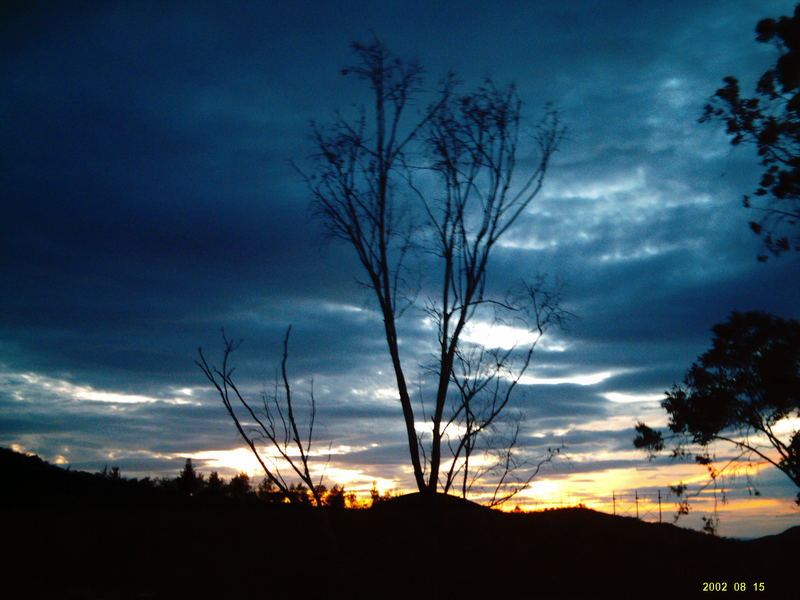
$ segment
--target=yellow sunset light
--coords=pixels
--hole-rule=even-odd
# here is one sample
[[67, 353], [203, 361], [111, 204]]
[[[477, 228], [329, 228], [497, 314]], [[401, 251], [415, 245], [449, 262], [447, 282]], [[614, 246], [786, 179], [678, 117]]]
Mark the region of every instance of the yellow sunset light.
[[248, 448], [238, 448], [233, 450], [213, 450], [181, 455], [182, 457], [205, 462], [205, 466], [214, 470], [221, 469], [231, 469], [237, 472], [243, 472], [249, 475], [259, 474], [263, 474], [263, 470], [253, 454]]

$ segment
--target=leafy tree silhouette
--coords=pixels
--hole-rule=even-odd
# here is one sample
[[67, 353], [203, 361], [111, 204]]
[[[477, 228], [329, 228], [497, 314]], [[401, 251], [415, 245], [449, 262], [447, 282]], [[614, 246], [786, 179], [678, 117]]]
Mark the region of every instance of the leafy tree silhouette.
[[391, 499], [391, 493], [387, 490], [382, 496], [377, 488], [376, 482], [373, 482], [373, 485], [370, 491], [371, 502], [371, 506], [375, 506], [390, 499]]
[[100, 473], [100, 476], [106, 479], [115, 480], [120, 480], [121, 478], [120, 468], [117, 466], [111, 467], [110, 470], [106, 464], [103, 469]]
[[264, 477], [259, 483], [256, 490], [257, 497], [261, 500], [266, 502], [275, 503], [283, 502], [285, 498], [272, 481], [268, 477]]
[[345, 508], [346, 493], [342, 485], [335, 484], [327, 493], [325, 496], [325, 504], [332, 508], [341, 509]]
[[[298, 482], [289, 486], [288, 490], [291, 501], [301, 504], [311, 504], [311, 495], [308, 489], [303, 484]], [[319, 507], [321, 504], [317, 504]]]
[[[764, 170], [754, 196], [766, 199], [765, 204], [754, 204], [750, 196], [744, 196], [744, 205], [762, 213], [762, 217], [749, 223], [753, 232], [761, 236], [768, 251], [776, 256], [790, 249], [800, 251], [800, 233], [796, 229], [800, 223], [800, 4], [797, 4], [792, 17], [769, 18], [759, 21], [756, 27], [757, 41], [763, 43], [772, 42], [780, 53], [776, 63], [761, 76], [756, 88], [757, 97], [748, 98], [741, 95], [738, 79], [730, 76], [724, 78], [725, 86], [717, 91], [704, 108], [704, 112], [699, 121], [721, 120], [727, 124], [727, 133], [731, 135], [731, 144], [735, 146], [743, 142], [755, 145]], [[769, 255], [763, 254], [758, 257], [763, 263]]]
[[194, 495], [203, 487], [203, 476], [195, 471], [191, 458], [187, 458], [183, 469], [179, 476], [176, 480], [176, 484], [179, 491], [189, 495]]
[[221, 491], [225, 487], [225, 483], [224, 478], [220, 477], [217, 471], [213, 471], [209, 476], [206, 484], [208, 489], [212, 491]]
[[[708, 466], [713, 480], [723, 471], [713, 467], [712, 443], [722, 442], [736, 449], [738, 454], [728, 465], [739, 459], [756, 459], [773, 466], [785, 474], [796, 486], [800, 487], [800, 430], [787, 426], [787, 419], [800, 417], [800, 323], [792, 318], [787, 320], [759, 311], [745, 313], [733, 312], [727, 322], [713, 326], [714, 337], [712, 347], [693, 364], [685, 376], [683, 386], [676, 385], [667, 393], [662, 405], [669, 415], [668, 436], [640, 422], [636, 426], [637, 435], [633, 445], [647, 450], [651, 457], [663, 450], [668, 441], [673, 444], [673, 456], [693, 456], [697, 463]], [[800, 505], [800, 492], [796, 500]]]
[[248, 496], [251, 491], [250, 477], [246, 473], [242, 472], [232, 478], [227, 486], [231, 497], [238, 499], [242, 499]]

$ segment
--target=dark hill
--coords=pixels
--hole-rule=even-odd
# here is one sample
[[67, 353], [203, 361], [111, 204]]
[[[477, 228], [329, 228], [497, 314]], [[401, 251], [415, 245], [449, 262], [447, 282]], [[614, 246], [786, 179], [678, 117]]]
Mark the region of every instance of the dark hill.
[[[704, 582], [727, 584], [727, 593], [717, 592], [720, 597], [794, 598], [799, 528], [753, 541], [720, 539], [669, 525], [657, 525], [580, 508], [531, 513], [501, 513], [452, 497], [423, 498], [416, 494], [400, 497], [368, 510], [299, 510], [286, 505], [207, 505], [196, 503], [153, 503], [152, 498], [122, 484], [111, 493], [99, 476], [65, 471], [31, 457], [11, 458], [3, 452], [0, 462], [3, 480], [31, 486], [37, 492], [17, 493], [15, 502], [4, 506], [4, 546], [13, 549], [13, 558], [4, 565], [13, 577], [4, 579], [6, 587], [19, 584], [25, 588], [8, 598], [313, 598], [660, 598], [709, 597], [702, 590]], [[50, 499], [28, 506], [18, 500], [38, 494]], [[734, 582], [748, 584], [749, 593], [734, 593]], [[121, 502], [118, 496], [132, 489], [134, 501]], [[97, 493], [98, 498], [83, 505], [75, 500]], [[752, 593], [752, 584], [764, 583], [765, 592]], [[58, 495], [47, 494], [50, 485], [62, 486]]]
[[115, 476], [68, 470], [49, 464], [36, 456], [21, 454], [0, 446], [0, 471], [3, 483], [3, 492], [0, 496], [0, 505], [12, 506], [73, 507], [100, 507], [157, 505], [178, 501], [177, 496], [164, 489], [158, 489], [151, 480], [138, 481]]
[[417, 493], [411, 493], [393, 497], [377, 504], [373, 509], [383, 512], [426, 511], [434, 510], [443, 511], [491, 511], [487, 507], [460, 497], [442, 494], [428, 495]]

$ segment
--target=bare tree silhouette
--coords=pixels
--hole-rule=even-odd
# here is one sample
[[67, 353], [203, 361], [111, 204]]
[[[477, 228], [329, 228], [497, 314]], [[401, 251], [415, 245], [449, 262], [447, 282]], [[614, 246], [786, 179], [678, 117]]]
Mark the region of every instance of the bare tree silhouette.
[[[549, 163], [564, 132], [556, 112], [549, 109], [531, 136], [522, 136], [521, 102], [514, 86], [500, 87], [489, 81], [471, 93], [459, 93], [455, 76], [447, 76], [423, 109], [422, 66], [396, 57], [377, 37], [367, 44], [352, 44], [357, 63], [342, 70], [368, 82], [374, 101], [370, 112], [363, 108], [353, 121], [340, 116], [328, 127], [312, 124], [312, 136], [317, 149], [312, 170], [302, 172], [312, 193], [315, 208], [331, 237], [345, 241], [354, 249], [366, 277], [364, 284], [374, 294], [380, 313], [405, 425], [413, 471], [418, 491], [433, 493], [448, 484], [439, 480], [442, 467], [442, 442], [446, 439], [448, 398], [454, 382], [464, 330], [477, 311], [504, 304], [486, 291], [491, 253], [540, 192]], [[422, 254], [436, 261], [430, 272], [435, 273], [437, 293], [428, 295], [423, 306], [436, 328], [435, 392], [430, 413], [431, 438], [425, 441], [417, 427], [404, 359], [400, 350], [398, 320], [408, 308], [417, 305], [417, 294], [410, 283], [415, 274], [407, 265], [411, 254]], [[519, 170], [521, 142], [530, 142], [540, 150], [536, 161]], [[509, 400], [498, 395], [496, 407], [501, 411]]]
[[[460, 476], [461, 495], [465, 498], [476, 483], [492, 476], [496, 478], [496, 485], [489, 504], [493, 506], [501, 504], [525, 489], [545, 465], [560, 453], [559, 449], [548, 449], [542, 459], [536, 462], [520, 459], [517, 445], [524, 416], [521, 411], [505, 426], [510, 434], [504, 435], [497, 430], [497, 421], [508, 405], [520, 380], [530, 365], [536, 344], [551, 325], [562, 326], [570, 314], [560, 308], [561, 292], [548, 292], [540, 278], [535, 287], [523, 282], [502, 304], [495, 304], [495, 323], [512, 322], [535, 334], [527, 344], [516, 344], [506, 348], [486, 348], [483, 344], [467, 343], [458, 348], [452, 374], [452, 382], [458, 391], [449, 405], [450, 415], [442, 430], [445, 436], [452, 427], [457, 433], [446, 440], [451, 457], [444, 482], [443, 491], [449, 492]], [[477, 452], [485, 459], [491, 459], [475, 469], [469, 459]]]
[[[242, 394], [233, 377], [235, 369], [230, 364], [230, 357], [241, 343], [228, 339], [223, 332], [224, 349], [220, 368], [209, 364], [201, 347], [198, 351], [199, 359], [194, 361], [217, 391], [238, 432], [251, 450], [267, 477], [291, 503], [301, 501], [296, 489], [285, 478], [279, 463], [283, 461], [294, 474], [298, 476], [311, 495], [316, 506], [323, 506], [323, 501], [320, 495], [322, 476], [315, 480], [310, 468], [316, 412], [316, 406], [312, 381], [307, 403], [308, 413], [305, 430], [302, 434], [287, 371], [288, 345], [291, 329], [289, 325], [283, 341], [283, 352], [280, 370], [280, 384], [276, 378], [274, 394], [270, 397], [263, 393], [260, 406], [255, 405]], [[265, 444], [274, 452], [270, 457], [259, 444]]]

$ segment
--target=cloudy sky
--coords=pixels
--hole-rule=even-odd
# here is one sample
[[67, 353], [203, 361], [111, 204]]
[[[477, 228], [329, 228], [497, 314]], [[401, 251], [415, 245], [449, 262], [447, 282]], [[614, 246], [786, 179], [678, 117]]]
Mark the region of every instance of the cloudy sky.
[[[521, 503], [582, 502], [608, 510], [611, 494], [666, 492], [668, 484], [702, 480], [698, 467], [647, 460], [631, 444], [634, 422], [667, 423], [658, 401], [710, 344], [710, 328], [736, 310], [766, 310], [784, 317], [800, 318], [800, 254], [757, 263], [762, 244], [746, 227], [753, 214], [741, 206], [741, 196], [756, 188], [759, 170], [753, 148], [731, 148], [720, 124], [697, 124], [704, 103], [727, 75], [737, 75], [747, 91], [776, 56], [775, 48], [753, 41], [758, 19], [791, 14], [794, 2], [765, 0], [506, 2], [295, 2], [16, 3], [1, 18], [0, 172], [4, 217], [0, 226], [0, 443], [89, 471], [116, 464], [129, 476], [175, 475], [190, 455], [203, 471], [254, 470], [227, 414], [193, 362], [200, 345], [215, 361], [221, 349], [220, 329], [245, 342], [234, 356], [240, 383], [254, 395], [271, 384], [286, 326], [293, 325], [288, 368], [301, 400], [314, 377], [321, 453], [332, 451], [326, 475], [355, 489], [412, 487], [403, 423], [378, 314], [367, 291], [357, 285], [358, 263], [348, 247], [325, 240], [291, 160], [302, 166], [314, 149], [308, 136], [310, 120], [325, 123], [368, 99], [363, 82], [339, 74], [352, 59], [348, 44], [378, 34], [397, 55], [421, 61], [432, 86], [448, 69], [460, 75], [466, 89], [487, 77], [517, 85], [532, 124], [549, 101], [558, 108], [569, 131], [549, 170], [544, 190], [492, 256], [490, 286], [500, 290], [536, 272], [564, 281], [564, 307], [576, 316], [565, 329], [543, 338], [514, 407], [525, 414], [521, 451], [532, 460], [550, 446], [564, 444], [563, 456], [548, 468]], [[750, 472], [764, 495], [750, 500], [740, 477], [729, 496], [720, 530], [727, 535], [772, 534], [800, 521], [790, 503], [797, 489], [779, 472], [755, 467]], [[402, 319], [403, 351], [410, 370], [423, 361], [431, 332], [413, 309]], [[475, 327], [472, 340], [503, 344], [500, 333]]]

